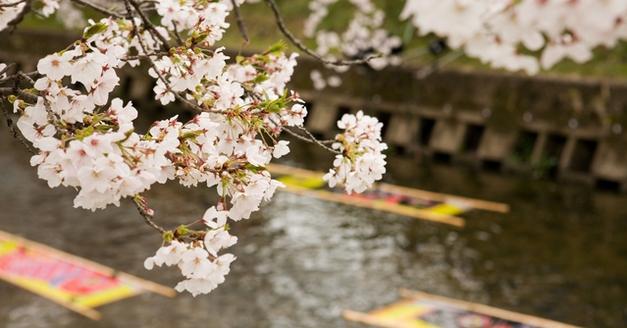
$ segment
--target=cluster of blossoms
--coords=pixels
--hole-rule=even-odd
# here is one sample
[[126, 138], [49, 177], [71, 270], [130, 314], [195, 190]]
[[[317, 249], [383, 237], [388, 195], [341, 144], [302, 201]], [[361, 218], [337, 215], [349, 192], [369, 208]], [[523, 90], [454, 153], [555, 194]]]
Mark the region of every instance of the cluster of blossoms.
[[[34, 73], [9, 75], [7, 65], [0, 63], [0, 83], [17, 79], [33, 85], [7, 97], [20, 117], [17, 126], [26, 140], [32, 143], [38, 153], [31, 158], [31, 164], [37, 167], [39, 177], [47, 181], [50, 187], [67, 186], [78, 190], [73, 206], [93, 210], [104, 208], [110, 204], [118, 206], [123, 198], [132, 198], [146, 219], [151, 222], [154, 214], [141, 194], [154, 184], [175, 180], [187, 187], [202, 184], [215, 189], [220, 199], [198, 222], [182, 225], [173, 232], [154, 225], [163, 235], [164, 245], [144, 263], [147, 269], [160, 265], [178, 266], [185, 279], [175, 287], [180, 291], [187, 290], [194, 295], [208, 293], [223, 281], [235, 256], [218, 252], [235, 244], [238, 239], [228, 233], [227, 219], [235, 221], [249, 218], [263, 201], [268, 201], [282, 184], [271, 177], [265, 167], [273, 159], [289, 153], [289, 142], [279, 138], [282, 131], [291, 127], [302, 128], [307, 111], [298, 95], [286, 88], [296, 66], [296, 54], [286, 55], [284, 43], [278, 43], [262, 53], [247, 57], [237, 56], [235, 62], [229, 62], [222, 48], [206, 49], [219, 41], [228, 25], [225, 20], [232, 6], [231, 0], [218, 2], [161, 0], [151, 4], [162, 17], [160, 27], [146, 21], [139, 3], [128, 0], [125, 7], [131, 12], [122, 17], [112, 17], [90, 22], [81, 39], [63, 50], [40, 59]], [[155, 98], [165, 105], [176, 101], [196, 111], [197, 115], [188, 122], [180, 122], [177, 116], [153, 123], [145, 134], [137, 133], [134, 124], [139, 112], [132, 104], [110, 96], [120, 81], [117, 71], [128, 63], [135, 68], [142, 60], [151, 65], [147, 73], [156, 79]], [[376, 122], [360, 114], [356, 117], [345, 116], [341, 124], [347, 131], [338, 137], [337, 150], [343, 152], [353, 164], [361, 182], [340, 177], [332, 183], [347, 182], [347, 191], [359, 190], [380, 178], [383, 171], [380, 139], [372, 130], [380, 129]], [[59, 7], [59, 1], [45, 0], [44, 9], [48, 15]], [[10, 21], [8, 9], [20, 6], [0, 7], [0, 21]], [[204, 223], [202, 230], [191, 230], [190, 225]]]
[[[389, 34], [387, 30], [383, 28], [385, 13], [379, 9], [369, 0], [349, 0], [355, 7], [354, 15], [343, 34], [318, 28], [320, 24], [329, 13], [328, 7], [338, 0], [313, 0], [309, 3], [309, 7], [312, 11], [304, 23], [304, 35], [310, 38], [315, 38], [317, 45], [317, 53], [333, 61], [338, 56], [343, 56], [354, 59], [362, 59], [372, 55], [378, 56], [369, 60], [368, 64], [373, 68], [378, 70], [388, 65], [396, 65], [400, 63], [400, 58], [393, 54], [394, 50], [399, 49], [402, 45], [401, 38]], [[346, 70], [347, 66], [329, 66], [337, 71], [341, 72]]]
[[[178, 266], [186, 280], [180, 282], [175, 288], [179, 292], [186, 290], [195, 296], [199, 294], [208, 293], [226, 280], [224, 276], [230, 272], [230, 264], [236, 257], [230, 253], [218, 255], [218, 251], [234, 245], [237, 241], [237, 237], [228, 234], [226, 221], [228, 215], [226, 211], [219, 211], [213, 206], [206, 211], [202, 221], [210, 229], [200, 234], [200, 239], [192, 242], [183, 242], [173, 239], [173, 235], [167, 235], [168, 244], [158, 249], [155, 256], [147, 258], [144, 263], [145, 269], [152, 270], [155, 265], [160, 266], [164, 264], [168, 266]], [[186, 233], [186, 228], [181, 226], [176, 233]]]
[[[410, 22], [422, 36], [433, 34], [446, 38], [449, 46], [454, 49], [462, 49], [466, 55], [477, 58], [495, 68], [501, 68], [512, 71], [523, 70], [530, 74], [536, 74], [541, 68], [548, 69], [566, 57], [580, 64], [591, 59], [593, 49], [599, 46], [614, 47], [618, 40], [627, 40], [627, 2], [620, 0], [581, 0], [577, 1], [561, 0], [440, 0], [406, 0], [399, 18]], [[400, 39], [391, 35], [381, 27], [384, 16], [369, 0], [349, 0], [356, 8], [354, 17], [344, 34], [318, 29], [321, 22], [328, 18], [330, 5], [336, 4], [337, 0], [310, 0], [309, 6], [311, 13], [305, 23], [305, 36], [315, 38], [318, 45], [317, 52], [322, 55], [338, 53], [350, 58], [362, 58], [371, 52], [389, 55], [392, 50], [400, 46]], [[390, 64], [399, 64], [400, 58], [393, 56], [371, 59], [368, 64], [378, 69]], [[323, 80], [316, 78], [313, 83], [323, 87]]]
[[[412, 18], [413, 25], [417, 27], [422, 35], [433, 33], [447, 38], [450, 46], [454, 48], [462, 48], [467, 55], [478, 58], [485, 63], [490, 63], [492, 67], [510, 70], [524, 70], [532, 75], [541, 68], [549, 68], [562, 59], [567, 57], [579, 63], [592, 59], [592, 49], [598, 46], [613, 47], [619, 39], [627, 39], [627, 2], [620, 0], [582, 0], [578, 1], [556, 0], [524, 0], [520, 1], [508, 0], [443, 0], [439, 1], [419, 0], [407, 0], [400, 19]], [[540, 61], [534, 56], [521, 53], [521, 46], [531, 52], [539, 53]]]
[[334, 167], [323, 178], [332, 187], [339, 183], [344, 185], [349, 193], [353, 191], [360, 193], [371, 187], [376, 180], [380, 180], [385, 172], [385, 156], [381, 152], [387, 148], [387, 144], [381, 142], [381, 132], [382, 124], [376, 118], [365, 115], [360, 110], [357, 115], [345, 114], [338, 123], [339, 128], [345, 130], [345, 132], [336, 136], [336, 141], [331, 147], [340, 151], [333, 163]]

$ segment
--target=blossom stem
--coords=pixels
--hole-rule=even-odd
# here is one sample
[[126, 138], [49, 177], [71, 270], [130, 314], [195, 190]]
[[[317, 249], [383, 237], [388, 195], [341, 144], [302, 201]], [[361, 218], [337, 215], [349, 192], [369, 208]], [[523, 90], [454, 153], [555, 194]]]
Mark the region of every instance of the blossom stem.
[[10, 132], [12, 136], [26, 148], [31, 154], [36, 155], [37, 153], [30, 145], [25, 139], [20, 132], [16, 129], [12, 119], [8, 110], [4, 104], [4, 102], [0, 101], [0, 105], [2, 108], [3, 115], [4, 115]]
[[158, 225], [153, 221], [154, 215], [150, 213], [149, 214], [149, 210], [144, 203], [140, 200], [141, 196], [137, 195], [133, 198], [133, 200], [139, 212], [142, 216], [147, 224], [163, 235], [167, 234], [166, 233], [166, 232], [163, 228]]
[[336, 154], [340, 154], [342, 153], [323, 144], [328, 142], [326, 141], [321, 141], [315, 138], [309, 131], [304, 128], [299, 128], [303, 131], [309, 136], [307, 137], [303, 136], [288, 129], [289, 128], [285, 128], [282, 130], [293, 136], [299, 139], [307, 142], [314, 143], [326, 150]]

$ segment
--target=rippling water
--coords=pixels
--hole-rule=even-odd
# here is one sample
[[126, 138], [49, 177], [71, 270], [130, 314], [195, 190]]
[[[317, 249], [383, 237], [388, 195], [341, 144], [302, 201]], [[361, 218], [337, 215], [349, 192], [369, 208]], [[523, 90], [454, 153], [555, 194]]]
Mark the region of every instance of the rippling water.
[[[409, 159], [391, 159], [387, 180], [407, 186], [509, 203], [513, 209], [507, 214], [477, 211], [466, 214], [467, 227], [459, 229], [386, 213], [331, 203], [281, 192], [250, 220], [234, 224], [233, 231], [241, 240], [232, 250], [238, 257], [226, 282], [210, 295], [195, 297], [180, 294], [175, 300], [149, 293], [100, 307], [103, 321], [93, 322], [54, 303], [4, 282], [0, 282], [0, 327], [154, 327], [366, 327], [341, 319], [343, 309], [367, 311], [397, 300], [397, 288], [408, 288], [486, 304], [587, 327], [627, 327], [627, 203], [624, 196], [546, 182], [488, 174], [451, 166], [419, 165]], [[37, 180], [35, 169], [27, 166], [28, 156], [1, 126], [0, 131], [0, 228], [156, 282], [174, 287], [181, 275], [173, 269], [144, 270], [141, 262], [159, 246], [159, 238], [142, 220], [130, 203], [94, 213], [71, 208], [74, 191], [66, 188], [48, 189], [45, 182]], [[211, 193], [202, 189], [187, 189], [174, 185], [154, 187], [149, 196], [150, 205], [156, 210], [158, 223], [169, 227], [196, 219], [212, 201]], [[291, 157], [292, 164], [313, 168], [324, 168], [326, 157], [313, 148], [302, 146]]]

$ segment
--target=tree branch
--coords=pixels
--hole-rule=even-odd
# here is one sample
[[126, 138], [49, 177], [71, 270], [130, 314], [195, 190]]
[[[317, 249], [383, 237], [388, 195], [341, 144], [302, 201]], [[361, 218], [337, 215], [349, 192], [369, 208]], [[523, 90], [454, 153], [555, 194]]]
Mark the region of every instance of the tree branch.
[[111, 11], [94, 3], [82, 0], [71, 0], [71, 1], [76, 3], [93, 9], [107, 16], [111, 16], [117, 18], [124, 18], [124, 14], [112, 11]]
[[12, 136], [26, 148], [30, 153], [34, 155], [39, 154], [31, 146], [21, 133], [16, 129], [12, 119], [8, 110], [4, 104], [4, 101], [0, 100], [0, 106], [2, 107], [2, 111], [7, 123], [10, 132]]
[[342, 66], [346, 66], [358, 64], [362, 64], [366, 63], [372, 59], [381, 57], [381, 54], [373, 55], [367, 55], [364, 59], [352, 60], [330, 60], [323, 57], [307, 47], [290, 32], [285, 25], [279, 10], [274, 0], [265, 0], [266, 4], [271, 8], [274, 14], [276, 22], [280, 30], [296, 47], [302, 51], [326, 64], [331, 65]]
[[232, 6], [233, 6], [233, 10], [235, 13], [238, 28], [242, 36], [245, 41], [245, 44], [248, 44], [250, 40], [249, 37], [248, 33], [247, 28], [244, 21], [238, 6], [237, 5], [235, 0], [231, 0]]
[[146, 223], [147, 224], [157, 231], [162, 235], [166, 233], [165, 229], [156, 224], [153, 220], [155, 215], [149, 212], [153, 211], [146, 207], [145, 202], [141, 196], [136, 195], [133, 198], [133, 202], [135, 203], [136, 207]]
[[15, 95], [24, 100], [30, 103], [35, 103], [37, 102], [38, 96], [30, 93], [25, 92], [22, 90], [15, 90], [14, 88], [10, 87], [0, 87], [0, 95], [4, 96]]
[[[1, 76], [7, 72], [14, 66], [15, 66], [15, 63], [9, 63], [11, 64], [7, 64], [5, 68], [1, 70], [0, 71], [0, 76]], [[4, 82], [4, 79], [0, 79], [0, 83]]]
[[[166, 52], [172, 47], [162, 34], [158, 32], [155, 27], [140, 7], [140, 4], [133, 0], [124, 0], [131, 4], [135, 9], [138, 14], [141, 18], [144, 24], [145, 28], [147, 28], [153, 36], [159, 39], [162, 43], [162, 47]], [[129, 9], [127, 5], [127, 10], [130, 14], [130, 7]]]
[[[298, 130], [304, 131], [307, 137], [301, 135], [291, 130], [287, 127], [283, 127], [282, 131], [284, 131], [296, 138], [306, 142], [314, 143], [326, 150], [335, 154], [341, 154], [341, 152], [337, 150], [330, 148], [323, 143], [327, 143], [330, 141], [323, 141], [319, 140], [312, 135], [308, 130], [301, 126], [297, 126]], [[280, 125], [273, 121], [271, 122], [279, 127]]]

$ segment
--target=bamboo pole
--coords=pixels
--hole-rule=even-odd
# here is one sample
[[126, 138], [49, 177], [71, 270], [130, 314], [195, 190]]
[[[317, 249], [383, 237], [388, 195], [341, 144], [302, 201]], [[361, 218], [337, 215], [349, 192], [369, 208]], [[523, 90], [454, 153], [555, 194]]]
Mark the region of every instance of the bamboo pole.
[[509, 212], [509, 205], [505, 204], [457, 196], [421, 190], [398, 186], [382, 183], [377, 185], [378, 189], [385, 192], [402, 194], [407, 196], [445, 202], [459, 202], [468, 204], [474, 208], [497, 212], [505, 213]]
[[581, 327], [570, 325], [555, 321], [524, 314], [514, 312], [476, 303], [458, 300], [436, 295], [428, 294], [423, 292], [404, 289], [400, 289], [399, 294], [401, 297], [413, 299], [417, 300], [422, 299], [433, 301], [442, 302], [460, 309], [483, 314], [529, 325], [545, 328], [581, 328]]
[[428, 210], [419, 209], [408, 206], [391, 206], [383, 201], [374, 201], [367, 199], [343, 195], [339, 195], [335, 193], [323, 190], [314, 190], [303, 187], [293, 186], [286, 186], [286, 190], [296, 194], [317, 198], [324, 200], [350, 205], [355, 205], [385, 211], [435, 222], [447, 224], [462, 228], [465, 224], [465, 220], [455, 216], [427, 211]]
[[[503, 203], [499, 203], [464, 197], [415, 189], [383, 183], [378, 183], [373, 186], [373, 189], [389, 193], [430, 200], [434, 201], [460, 203], [467, 204], [474, 208], [497, 212], [505, 213], [509, 212], [509, 205]], [[291, 175], [309, 178], [321, 178], [324, 174], [300, 168], [277, 164], [268, 164], [267, 167], [270, 172], [285, 175]]]

